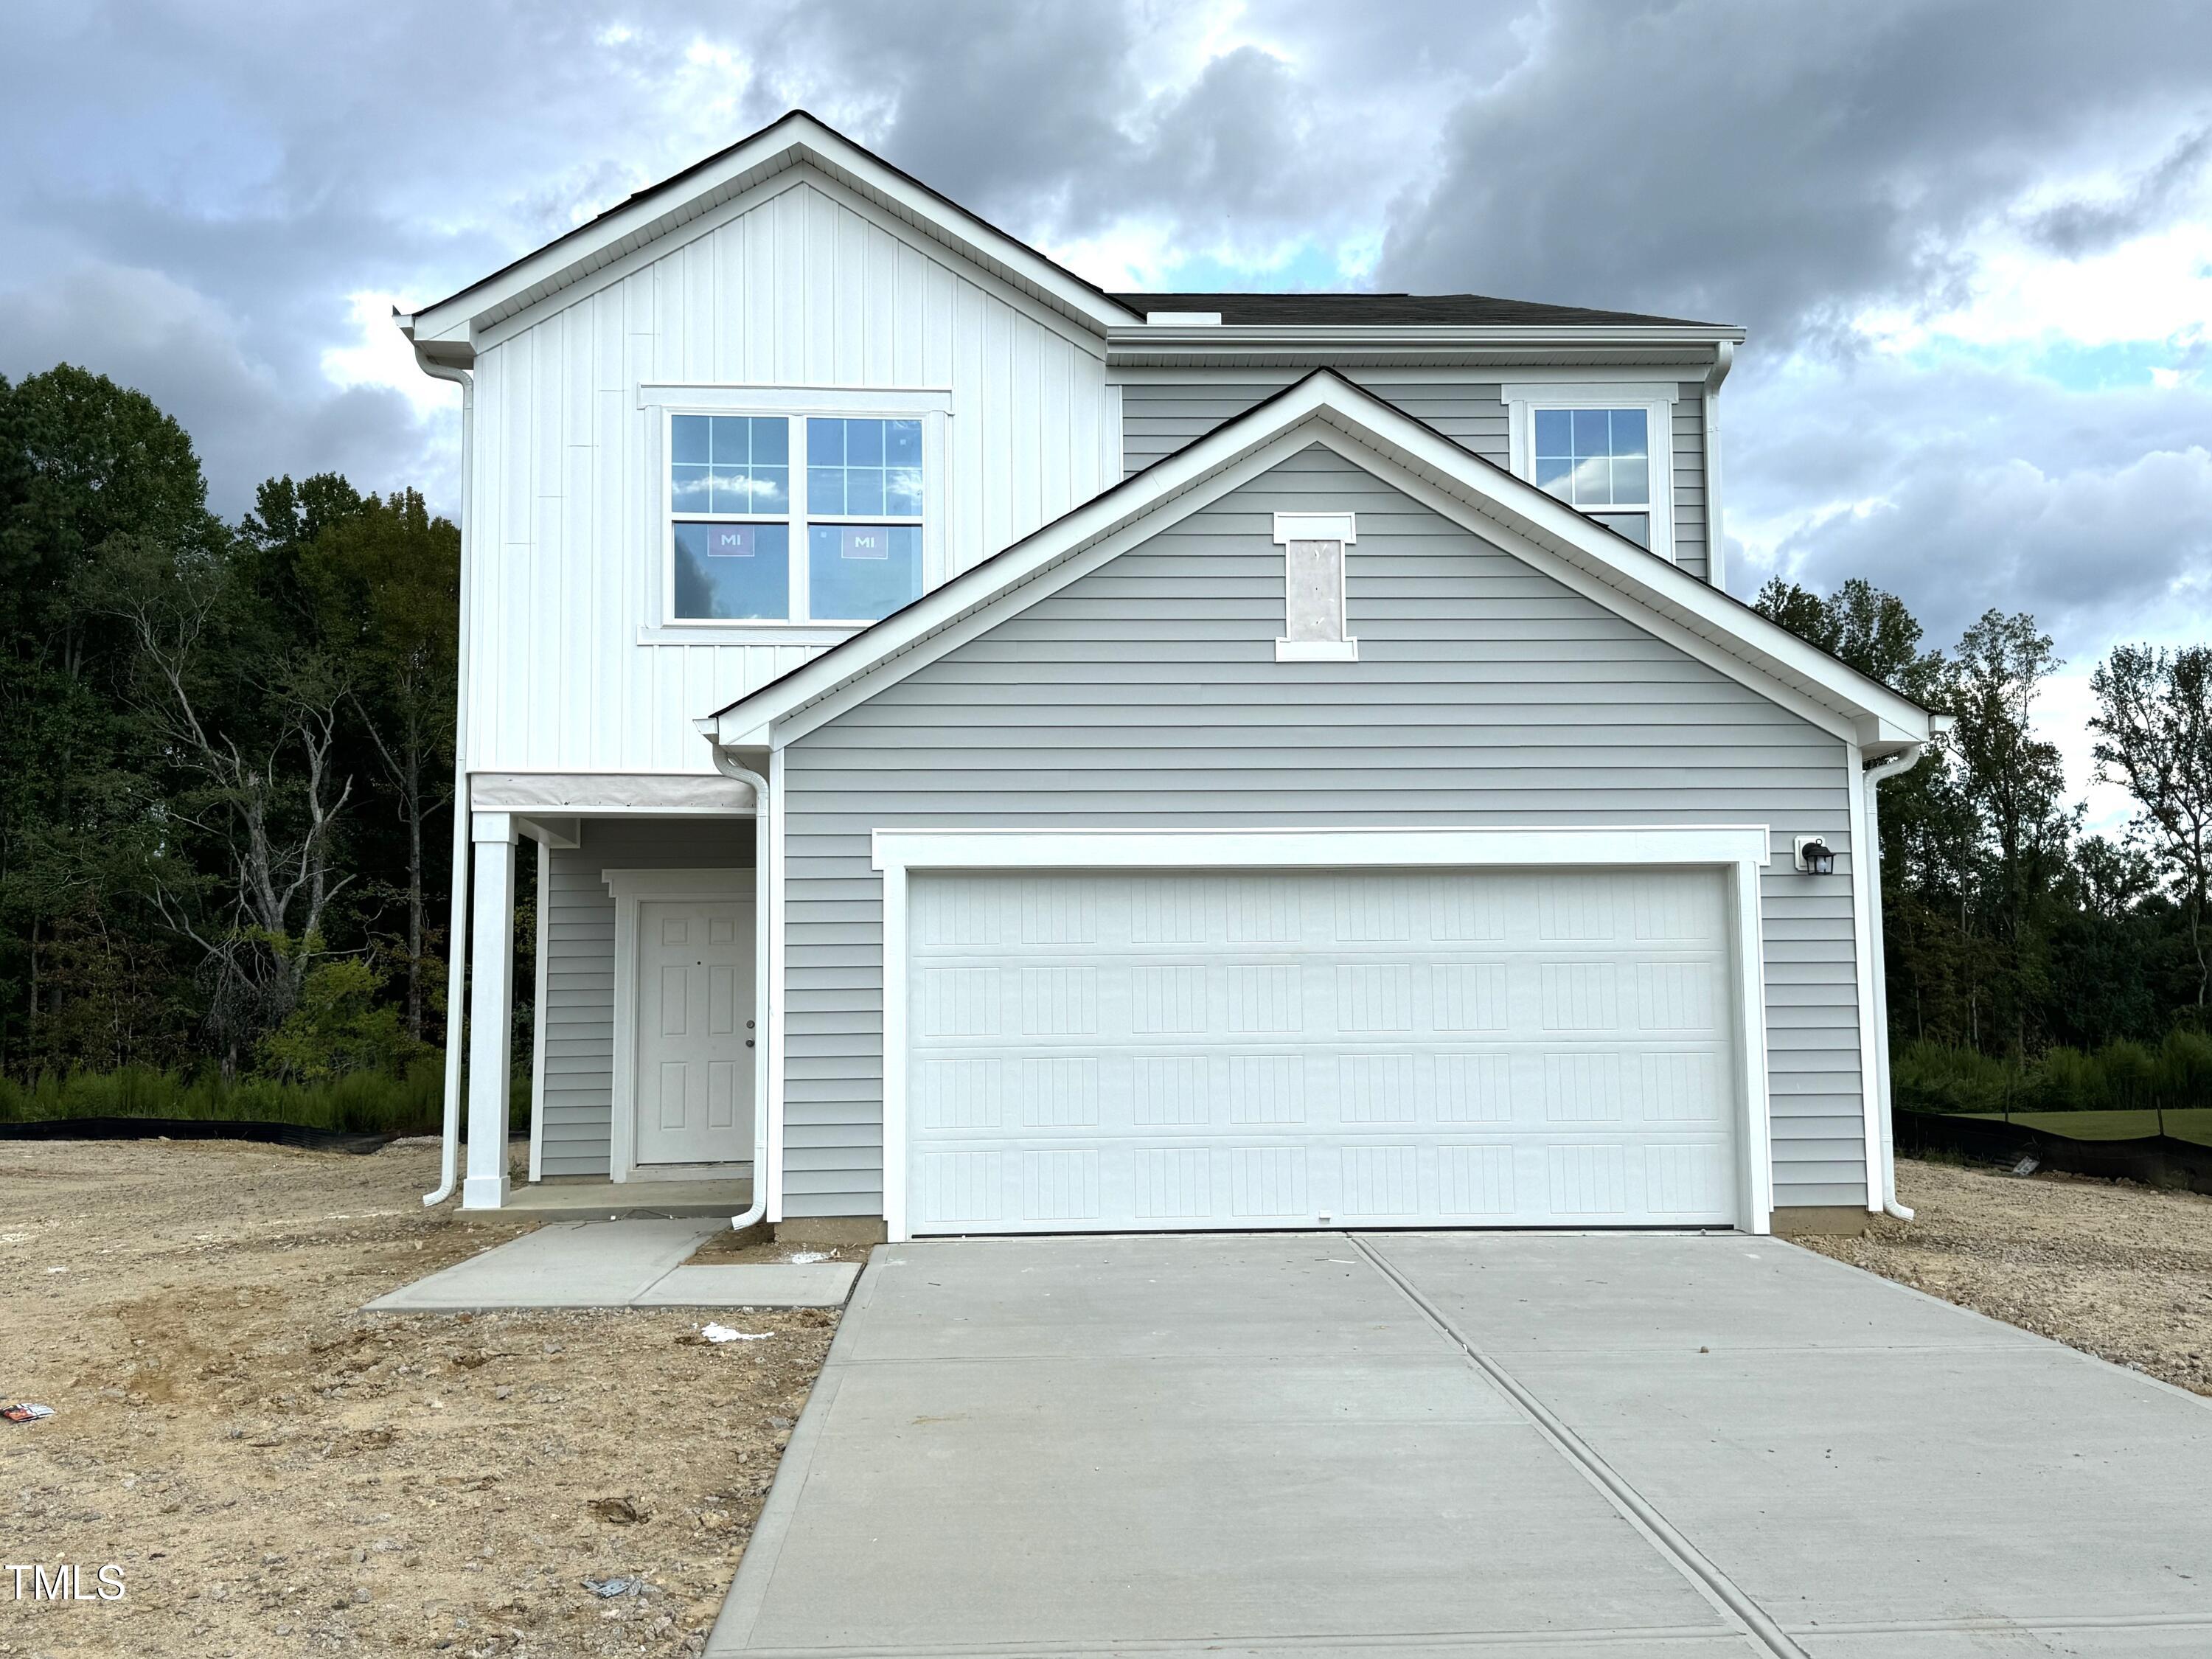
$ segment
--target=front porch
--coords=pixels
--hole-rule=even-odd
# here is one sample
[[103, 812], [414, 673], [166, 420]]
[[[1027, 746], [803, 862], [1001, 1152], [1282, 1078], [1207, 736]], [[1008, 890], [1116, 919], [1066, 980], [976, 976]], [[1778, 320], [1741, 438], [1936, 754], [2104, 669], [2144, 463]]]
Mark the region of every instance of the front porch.
[[[734, 1215], [751, 1205], [757, 1103], [764, 1094], [752, 787], [737, 778], [478, 775], [471, 779], [467, 1167], [461, 1193], [464, 1211], [553, 1219]], [[522, 842], [534, 842], [534, 982], [526, 1031], [515, 1019], [517, 854]], [[515, 1042], [531, 1042], [528, 1158], [511, 1169], [506, 1150]]]
[[509, 1184], [503, 1204], [495, 1210], [464, 1208], [463, 1218], [550, 1222], [639, 1218], [728, 1218], [742, 1213], [750, 1204], [754, 1190], [750, 1176], [733, 1178], [679, 1181], [633, 1180], [622, 1182], [581, 1177], [561, 1177]]

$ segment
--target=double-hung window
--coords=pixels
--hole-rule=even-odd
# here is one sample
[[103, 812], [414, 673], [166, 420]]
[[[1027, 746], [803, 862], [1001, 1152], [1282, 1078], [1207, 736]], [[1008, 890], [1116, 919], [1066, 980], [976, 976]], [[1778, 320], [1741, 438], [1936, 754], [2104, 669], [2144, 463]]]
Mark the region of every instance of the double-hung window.
[[1674, 382], [1596, 381], [1565, 378], [1501, 386], [1501, 397], [1508, 406], [1511, 471], [1648, 550], [1674, 559], [1673, 434], [1679, 388]]
[[921, 420], [894, 417], [674, 413], [668, 417], [669, 622], [865, 623], [880, 619], [921, 596], [924, 580], [925, 476]]
[[1540, 487], [1647, 549], [1652, 547], [1651, 520], [1652, 494], [1650, 414], [1644, 408], [1538, 408], [1533, 411], [1534, 481]]

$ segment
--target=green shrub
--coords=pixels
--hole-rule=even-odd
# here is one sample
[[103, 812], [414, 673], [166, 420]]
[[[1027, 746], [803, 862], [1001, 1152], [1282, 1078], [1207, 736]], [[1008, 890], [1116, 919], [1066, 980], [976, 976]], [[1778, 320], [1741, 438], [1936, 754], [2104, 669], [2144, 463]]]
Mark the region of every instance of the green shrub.
[[1921, 1040], [1906, 1044], [1893, 1053], [1892, 1065], [1893, 1097], [1899, 1108], [1928, 1112], [1972, 1113], [2002, 1111], [2015, 1102], [2022, 1084], [2016, 1066], [1972, 1049]]
[[2118, 1041], [2091, 1052], [2057, 1047], [2027, 1064], [1928, 1041], [1911, 1042], [1894, 1051], [1892, 1069], [1893, 1098], [1898, 1109], [1929, 1112], [1976, 1114], [2036, 1111], [2173, 1110], [2212, 1108], [2212, 1035], [2179, 1026], [2154, 1049], [2131, 1041]]
[[2159, 1063], [2152, 1051], [2138, 1042], [2125, 1040], [2112, 1042], [2097, 1051], [2096, 1059], [2105, 1078], [2109, 1109], [2138, 1109], [2152, 1108], [2158, 1103]]
[[2156, 1056], [2156, 1090], [2160, 1101], [2167, 1107], [2185, 1108], [2212, 1103], [2212, 1035], [2179, 1026], [2166, 1036]]
[[43, 1076], [29, 1085], [0, 1079], [0, 1122], [103, 1116], [276, 1121], [346, 1132], [410, 1134], [437, 1132], [442, 1119], [442, 1068], [434, 1058], [425, 1055], [410, 1066], [404, 1075], [359, 1071], [321, 1082], [289, 1082], [264, 1076], [227, 1082], [213, 1073], [191, 1078], [143, 1067], [128, 1067], [112, 1073]]
[[2104, 1070], [2094, 1056], [2070, 1048], [2057, 1048], [2046, 1054], [2040, 1061], [2033, 1093], [2034, 1109], [2051, 1111], [2077, 1111], [2109, 1109], [2108, 1082]]
[[399, 1009], [379, 998], [386, 975], [365, 958], [344, 956], [321, 962], [308, 970], [298, 1004], [278, 1028], [262, 1040], [258, 1054], [262, 1071], [281, 1081], [305, 1084], [331, 1082], [361, 1072], [403, 1076], [421, 1047], [404, 1030]]

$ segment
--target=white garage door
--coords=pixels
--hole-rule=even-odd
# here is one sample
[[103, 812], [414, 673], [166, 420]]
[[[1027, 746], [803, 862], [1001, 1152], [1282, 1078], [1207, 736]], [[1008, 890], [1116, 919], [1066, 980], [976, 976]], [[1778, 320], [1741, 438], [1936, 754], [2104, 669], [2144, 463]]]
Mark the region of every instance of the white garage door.
[[1720, 876], [1698, 872], [1421, 872], [916, 874], [910, 886], [909, 1226], [917, 1232], [1331, 1225], [1598, 1225], [1729, 1223], [1736, 1212], [1730, 973]]

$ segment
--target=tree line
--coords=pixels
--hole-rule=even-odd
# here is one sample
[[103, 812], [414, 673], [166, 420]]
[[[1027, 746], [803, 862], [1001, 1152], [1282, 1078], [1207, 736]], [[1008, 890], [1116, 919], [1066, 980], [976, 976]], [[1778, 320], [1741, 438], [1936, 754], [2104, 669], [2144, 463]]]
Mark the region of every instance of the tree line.
[[[459, 533], [412, 489], [365, 495], [337, 474], [267, 479], [235, 523], [210, 512], [201, 465], [187, 433], [144, 395], [66, 364], [0, 389], [0, 1079], [29, 1079], [131, 1068], [307, 1081], [404, 1068], [441, 1035], [456, 676]], [[1880, 815], [1889, 998], [1894, 1042], [2015, 1063], [2203, 1030], [2212, 991], [2212, 650], [2119, 647], [2094, 672], [2096, 763], [2141, 809], [2124, 835], [2087, 835], [2056, 749], [2033, 728], [2038, 695], [2061, 663], [2031, 617], [1989, 611], [1947, 650], [1931, 649], [1902, 601], [1857, 580], [1825, 595], [1777, 578], [1756, 600], [1766, 617], [1957, 723], [1915, 769], [1882, 786]]]
[[[2019, 1079], [1929, 1053], [2005, 1060], [2020, 1073], [2053, 1055], [2072, 1066], [2095, 1053], [2132, 1077], [2125, 1103], [2152, 1102], [2161, 1043], [2184, 1064], [2185, 1092], [2203, 1099], [2212, 1085], [2212, 1045], [2203, 1041], [2212, 983], [2212, 648], [2119, 645], [2093, 671], [2090, 727], [2097, 780], [2124, 787], [2137, 811], [2118, 835], [2084, 833], [2085, 806], [2070, 797], [2059, 750], [2033, 730], [2038, 696], [2063, 663], [2031, 615], [1986, 611], [1948, 652], [1923, 647], [1923, 629], [1898, 597], [1853, 579], [1826, 596], [1776, 577], [1758, 596], [1755, 608], [1799, 635], [1956, 723], [1911, 770], [1881, 785], [1878, 816], [1883, 878], [1883, 927], [1893, 1046], [1918, 1048], [1899, 1077], [1899, 1102], [1934, 1073], [1936, 1091], [2018, 1087]], [[2055, 1104], [2101, 1103], [2094, 1079]], [[1981, 1098], [1917, 1103], [1987, 1105]]]
[[0, 1073], [15, 1079], [133, 1066], [314, 1080], [358, 1071], [400, 1072], [433, 1040], [443, 996], [439, 921], [447, 885], [456, 670], [459, 532], [411, 489], [364, 495], [337, 474], [268, 479], [234, 524], [210, 511], [201, 464], [185, 430], [144, 395], [65, 364], [0, 388]]

